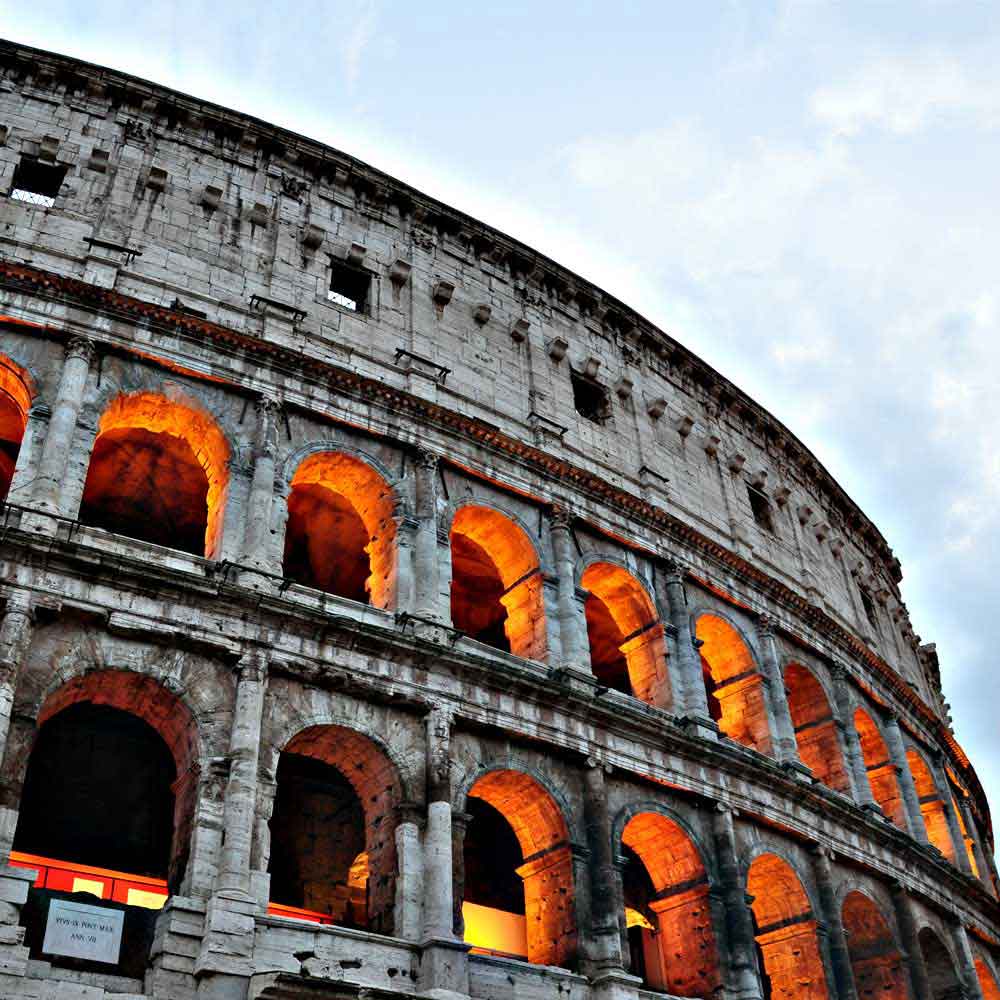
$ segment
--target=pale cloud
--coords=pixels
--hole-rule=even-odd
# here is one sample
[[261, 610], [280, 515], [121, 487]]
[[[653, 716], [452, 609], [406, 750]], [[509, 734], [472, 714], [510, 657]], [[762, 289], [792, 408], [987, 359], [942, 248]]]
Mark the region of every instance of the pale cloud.
[[860, 68], [845, 81], [819, 88], [811, 97], [810, 108], [817, 120], [843, 135], [855, 135], [867, 127], [882, 128], [899, 135], [911, 134], [946, 116], [961, 116], [981, 128], [992, 129], [1000, 125], [1000, 81], [992, 65], [978, 67], [974, 56], [964, 58], [953, 52], [925, 51], [878, 57]]
[[362, 0], [358, 5], [356, 18], [344, 37], [341, 46], [344, 68], [344, 75], [349, 89], [354, 90], [360, 77], [363, 58], [375, 34], [377, 15], [374, 0]]

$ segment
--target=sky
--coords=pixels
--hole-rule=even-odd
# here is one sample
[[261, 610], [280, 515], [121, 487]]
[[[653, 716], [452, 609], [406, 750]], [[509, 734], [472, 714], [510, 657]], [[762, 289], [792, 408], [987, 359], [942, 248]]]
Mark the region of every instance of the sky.
[[993, 654], [1000, 646], [1000, 437], [1000, 196], [1000, 20], [996, 4], [952, 0], [657, 2], [302, 0], [296, 3], [87, 0], [0, 0], [0, 35], [124, 70], [279, 124], [348, 152], [529, 244], [605, 288], [680, 340], [769, 409], [805, 442], [881, 530], [903, 563], [903, 597], [922, 641], [936, 642], [959, 741], [971, 756], [1000, 823], [1000, 745]]

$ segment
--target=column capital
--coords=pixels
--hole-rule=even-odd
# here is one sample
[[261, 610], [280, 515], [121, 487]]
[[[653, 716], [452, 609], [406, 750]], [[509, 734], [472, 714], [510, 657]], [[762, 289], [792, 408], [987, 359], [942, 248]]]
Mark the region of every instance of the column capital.
[[550, 525], [552, 529], [562, 529], [569, 530], [572, 526], [574, 519], [574, 514], [568, 507], [556, 504], [550, 508]]
[[238, 676], [239, 682], [263, 683], [267, 676], [269, 668], [269, 659], [261, 650], [251, 649], [245, 651], [235, 666], [235, 670]]
[[96, 352], [94, 342], [90, 339], [81, 335], [74, 335], [66, 342], [65, 349], [65, 355], [67, 360], [71, 358], [79, 358], [86, 361], [89, 366], [92, 361]]
[[685, 563], [676, 557], [671, 555], [664, 558], [658, 562], [663, 571], [667, 584], [683, 584], [685, 578], [687, 573], [687, 567]]
[[438, 466], [439, 461], [439, 457], [435, 452], [419, 446], [413, 450], [413, 459], [416, 466], [423, 471], [435, 472]]
[[768, 612], [763, 612], [758, 615], [756, 623], [756, 631], [761, 638], [774, 638], [778, 627], [777, 619]]

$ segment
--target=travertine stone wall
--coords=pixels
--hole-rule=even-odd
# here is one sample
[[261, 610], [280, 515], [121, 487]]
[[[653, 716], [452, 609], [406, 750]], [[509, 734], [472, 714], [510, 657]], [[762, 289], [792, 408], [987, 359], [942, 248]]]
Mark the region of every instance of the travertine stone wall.
[[[0, 996], [233, 1000], [353, 994], [637, 1000], [642, 989], [720, 1000], [762, 1000], [768, 975], [773, 996], [938, 998], [936, 983], [971, 997], [994, 995], [1000, 924], [989, 812], [974, 771], [950, 729], [934, 650], [915, 637], [899, 592], [900, 570], [885, 540], [795, 436], [731, 383], [611, 296], [509, 238], [335, 150], [136, 79], [13, 45], [0, 44], [0, 353], [25, 430], [0, 522], [0, 852], [9, 853], [34, 735], [57, 711], [84, 700], [140, 716], [160, 734], [178, 766], [170, 886], [142, 981], [28, 954], [22, 924], [31, 881], [14, 865], [0, 868]], [[359, 797], [370, 869], [367, 930], [311, 924], [268, 913], [272, 815], [282, 750], [312, 755], [338, 769]], [[78, 516], [97, 435], [128, 410], [145, 429], [184, 435], [212, 481], [208, 546], [197, 556], [82, 523]], [[529, 963], [469, 952], [462, 940], [462, 847], [470, 795], [492, 803], [510, 823], [523, 850]], [[369, 536], [371, 602], [363, 604], [287, 580], [282, 564], [291, 490], [301, 469], [352, 500]], [[490, 556], [502, 584], [511, 654], [461, 635], [451, 620], [452, 533], [465, 534]], [[631, 695], [599, 685], [591, 671], [585, 606], [591, 591], [610, 607], [633, 680]], [[636, 853], [655, 892], [642, 913], [660, 932], [642, 940], [659, 971], [640, 981], [626, 926], [623, 873]], [[17, 165], [32, 160], [66, 170], [51, 206], [9, 197]], [[331, 276], [344, 261], [369, 277], [368, 307], [359, 313], [328, 300]], [[575, 409], [571, 371], [606, 391], [605, 419], [595, 423]]]

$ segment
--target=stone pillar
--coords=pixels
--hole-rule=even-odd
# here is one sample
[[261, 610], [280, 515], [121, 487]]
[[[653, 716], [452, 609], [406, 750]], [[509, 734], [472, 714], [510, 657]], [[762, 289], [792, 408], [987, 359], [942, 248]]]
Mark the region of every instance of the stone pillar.
[[47, 513], [61, 514], [59, 498], [94, 353], [92, 341], [82, 337], [73, 337], [67, 342], [63, 368], [45, 439], [41, 450], [32, 497], [36, 505]]
[[11, 590], [0, 625], [0, 761], [2, 761], [6, 747], [17, 681], [30, 644], [33, 628], [30, 607], [30, 592], [21, 588]]
[[421, 936], [422, 910], [424, 895], [424, 877], [420, 835], [420, 809], [418, 803], [406, 802], [399, 806], [395, 837], [398, 871], [396, 881], [396, 894], [394, 916], [394, 932], [396, 936], [411, 942], [419, 942]]
[[928, 844], [929, 840], [913, 776], [905, 752], [897, 716], [888, 713], [883, 720], [883, 732], [891, 762], [896, 770], [910, 834], [921, 843]]
[[934, 1000], [923, 959], [916, 926], [912, 911], [910, 898], [904, 886], [899, 881], [894, 881], [889, 884], [903, 952], [903, 958], [909, 974], [912, 995], [915, 1000]]
[[775, 758], [780, 763], [812, 776], [812, 772], [802, 764], [799, 754], [775, 637], [776, 620], [767, 615], [761, 615], [757, 622], [757, 633], [761, 648], [763, 673], [765, 681], [769, 707], [774, 729], [772, 743]]
[[262, 397], [256, 402], [257, 416], [257, 431], [253, 455], [253, 472], [245, 518], [245, 528], [241, 556], [244, 564], [254, 569], [277, 576], [282, 574], [271, 531], [271, 511], [274, 493], [275, 465], [277, 450], [277, 402], [267, 397]]
[[714, 740], [718, 740], [718, 727], [710, 716], [699, 651], [691, 632], [684, 586], [684, 567], [676, 560], [668, 560], [660, 566], [657, 575], [658, 589], [672, 628], [674, 643], [671, 677], [676, 679], [678, 691], [674, 699], [676, 709], [694, 735]]
[[563, 670], [591, 677], [588, 636], [585, 617], [575, 581], [575, 567], [574, 546], [571, 529], [573, 517], [570, 511], [562, 507], [554, 507], [551, 515], [550, 526], [558, 588], [557, 601], [559, 630], [562, 658], [559, 665]]
[[951, 786], [947, 776], [946, 768], [941, 755], [937, 754], [931, 758], [930, 765], [935, 783], [942, 802], [951, 838], [955, 848], [956, 862], [958, 868], [966, 874], [972, 876], [972, 868], [969, 860], [965, 842], [959, 822]]
[[452, 792], [450, 746], [452, 711], [445, 705], [434, 705], [426, 719], [427, 785], [427, 815], [423, 841], [423, 923], [419, 986], [421, 993], [433, 995], [456, 993], [468, 994], [468, 946], [455, 938], [454, 931]]
[[413, 547], [414, 611], [419, 616], [446, 623], [450, 621], [450, 607], [442, 607], [438, 552], [437, 495], [437, 480], [438, 459], [433, 453], [418, 449], [415, 458], [415, 511], [417, 523]]
[[831, 663], [830, 673], [833, 684], [837, 712], [843, 721], [842, 731], [848, 767], [855, 793], [855, 801], [861, 806], [880, 813], [881, 811], [875, 801], [869, 780], [861, 746], [860, 738], [853, 720], [852, 704], [849, 689], [849, 679], [846, 667], [841, 663], [835, 661]]
[[956, 972], [960, 980], [966, 998], [970, 1000], [984, 1000], [982, 989], [975, 966], [975, 962], [964, 924], [958, 914], [949, 914], [949, 930], [953, 945], [953, 949], [957, 959]]
[[218, 889], [250, 895], [249, 877], [258, 781], [257, 777], [264, 697], [268, 665], [264, 653], [252, 649], [240, 659], [229, 751], [230, 766], [224, 801], [224, 840], [218, 884]]
[[588, 757], [584, 778], [584, 815], [589, 856], [590, 896], [590, 938], [587, 949], [594, 966], [593, 972], [598, 975], [611, 970], [624, 972], [620, 930], [620, 918], [624, 910], [624, 901], [615, 865], [615, 857], [612, 844], [612, 827], [608, 808], [605, 778], [606, 766]]
[[966, 832], [966, 843], [971, 845], [979, 879], [992, 894], [993, 888], [990, 873], [989, 863], [983, 849], [980, 833], [971, 809], [964, 798], [958, 798], [957, 806], [961, 813]]
[[812, 850], [813, 862], [813, 871], [817, 886], [822, 918], [825, 925], [830, 959], [837, 1000], [858, 1000], [846, 937], [830, 864], [831, 856], [829, 850], [821, 845], [815, 845]]
[[713, 832], [719, 878], [719, 888], [723, 901], [725, 917], [725, 943], [727, 995], [736, 1000], [762, 1000], [762, 992], [756, 969], [755, 948], [755, 935], [751, 907], [738, 862], [732, 809], [719, 803], [713, 818]]

